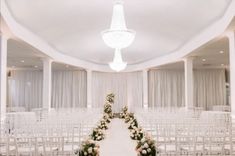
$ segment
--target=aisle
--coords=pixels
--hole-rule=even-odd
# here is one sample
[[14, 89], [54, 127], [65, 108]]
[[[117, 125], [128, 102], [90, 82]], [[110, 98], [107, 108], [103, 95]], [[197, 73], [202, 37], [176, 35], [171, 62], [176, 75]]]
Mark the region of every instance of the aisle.
[[137, 141], [131, 140], [131, 139], [129, 135], [129, 129], [128, 131], [127, 126], [122, 119], [113, 119], [110, 124], [109, 127], [109, 128], [106, 133], [106, 139], [100, 142], [100, 156], [136, 156], [137, 154], [135, 150], [136, 142]]

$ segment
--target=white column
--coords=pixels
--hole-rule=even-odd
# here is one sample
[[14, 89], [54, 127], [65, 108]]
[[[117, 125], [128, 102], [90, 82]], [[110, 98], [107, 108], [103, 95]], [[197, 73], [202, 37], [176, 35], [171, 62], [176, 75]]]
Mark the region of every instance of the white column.
[[51, 78], [52, 72], [51, 68], [52, 60], [48, 58], [43, 58], [43, 108], [47, 109], [49, 112], [51, 108]]
[[194, 86], [193, 69], [193, 58], [191, 57], [184, 59], [184, 63], [185, 79], [185, 108], [188, 109], [192, 108], [194, 105], [193, 106], [194, 92]]
[[230, 65], [230, 97], [231, 103], [230, 101], [231, 105], [231, 114], [234, 119], [235, 117], [235, 32], [232, 32], [228, 34], [229, 44], [229, 49]]
[[92, 88], [91, 90], [92, 84], [92, 71], [91, 70], [87, 70], [87, 108], [91, 108], [92, 106]]
[[144, 70], [143, 71], [143, 104], [144, 108], [148, 108], [148, 70], [146, 69]]
[[6, 114], [6, 92], [7, 74], [7, 43], [8, 38], [3, 35], [1, 35], [0, 38], [0, 75], [1, 73], [0, 78], [0, 119], [2, 122], [5, 118]]

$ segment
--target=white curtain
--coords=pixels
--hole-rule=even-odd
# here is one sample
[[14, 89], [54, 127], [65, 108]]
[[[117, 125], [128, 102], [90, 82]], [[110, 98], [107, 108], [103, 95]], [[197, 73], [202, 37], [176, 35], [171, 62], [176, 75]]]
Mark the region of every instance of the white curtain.
[[86, 75], [86, 71], [55, 71], [53, 72], [52, 81], [52, 108], [67, 108], [82, 107], [86, 107], [87, 103], [87, 86]]
[[30, 70], [24, 71], [25, 70], [18, 71], [14, 70], [16, 71], [11, 71], [11, 77], [8, 78], [8, 107], [23, 107], [28, 111], [29, 111], [33, 108], [38, 108], [42, 107], [42, 72], [40, 71], [28, 71]]
[[218, 105], [226, 105], [226, 89], [225, 70], [223, 69], [209, 69], [205, 70], [195, 70], [194, 73], [194, 104], [195, 106], [204, 108], [206, 110], [211, 110], [213, 106]]
[[93, 72], [92, 75], [92, 105], [95, 107], [103, 107], [103, 106], [105, 102], [105, 98], [108, 93], [114, 93], [115, 95], [115, 102], [113, 106], [113, 111], [115, 112], [119, 112], [123, 106], [128, 105], [131, 111], [134, 107], [141, 107], [143, 99], [142, 100], [143, 94], [143, 83], [142, 72], [122, 73], [111, 73]]
[[185, 88], [184, 81], [184, 71], [182, 70], [150, 70], [148, 74], [149, 102], [149, 107], [181, 107], [185, 105], [184, 102], [184, 92]]
[[[42, 95], [43, 79], [43, 75], [42, 71], [24, 70], [15, 70], [11, 72], [11, 76], [8, 80], [8, 107], [24, 107], [28, 111], [34, 108], [42, 108]], [[52, 74], [52, 104], [51, 104], [53, 108], [60, 108], [67, 107], [71, 108], [76, 107], [86, 107], [86, 92], [87, 94], [86, 87], [86, 71], [54, 71]]]

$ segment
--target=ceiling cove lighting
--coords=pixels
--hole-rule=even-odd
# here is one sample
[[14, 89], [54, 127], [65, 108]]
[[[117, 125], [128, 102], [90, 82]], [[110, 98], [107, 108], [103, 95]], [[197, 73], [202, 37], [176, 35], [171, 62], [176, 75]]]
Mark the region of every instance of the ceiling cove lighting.
[[116, 49], [115, 52], [113, 62], [110, 62], [109, 65], [111, 69], [117, 72], [118, 72], [125, 69], [127, 65], [127, 63], [125, 62], [123, 62], [120, 49]]
[[106, 30], [101, 33], [105, 44], [110, 47], [116, 49], [120, 49], [125, 48], [131, 45], [131, 44], [134, 40], [135, 36], [135, 31], [128, 29], [127, 29], [125, 21], [123, 5], [123, 1], [122, 1], [119, 0], [114, 2], [113, 13], [112, 18], [111, 25], [110, 29]]

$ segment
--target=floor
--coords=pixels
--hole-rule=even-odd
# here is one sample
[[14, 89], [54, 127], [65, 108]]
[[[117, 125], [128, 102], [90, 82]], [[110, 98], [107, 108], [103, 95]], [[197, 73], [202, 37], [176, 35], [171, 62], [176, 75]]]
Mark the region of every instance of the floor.
[[106, 138], [98, 144], [100, 144], [100, 156], [136, 156], [137, 154], [135, 150], [135, 148], [137, 144], [137, 142], [131, 139], [130, 136], [129, 129], [128, 131], [127, 124], [123, 121], [125, 120], [117, 119], [113, 119], [109, 125], [109, 128], [110, 129], [106, 130]]

